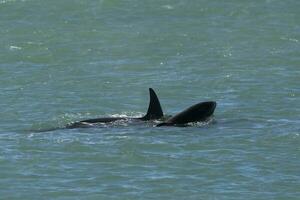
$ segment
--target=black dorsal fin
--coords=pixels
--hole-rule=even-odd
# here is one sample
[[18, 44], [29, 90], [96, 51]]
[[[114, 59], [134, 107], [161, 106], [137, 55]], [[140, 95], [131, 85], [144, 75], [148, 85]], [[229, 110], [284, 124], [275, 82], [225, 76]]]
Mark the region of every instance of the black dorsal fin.
[[163, 117], [163, 112], [158, 98], [156, 94], [152, 88], [149, 88], [150, 98], [149, 106], [148, 109], [147, 114], [143, 117], [139, 119], [144, 120], [149, 120], [158, 119], [162, 117]]

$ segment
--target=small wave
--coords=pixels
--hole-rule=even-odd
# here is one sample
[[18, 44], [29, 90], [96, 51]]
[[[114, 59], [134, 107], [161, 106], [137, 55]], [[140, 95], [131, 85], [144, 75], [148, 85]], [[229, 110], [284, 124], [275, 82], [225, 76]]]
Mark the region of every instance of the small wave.
[[16, 46], [11, 46], [8, 48], [12, 51], [17, 50], [22, 50], [22, 47]]
[[188, 126], [199, 127], [208, 126], [208, 125], [216, 123], [216, 120], [215, 119], [211, 117], [211, 118], [208, 119], [204, 121], [194, 122], [189, 123], [187, 124]]
[[174, 8], [174, 6], [170, 5], [163, 5], [162, 8], [169, 10], [173, 10]]
[[[109, 114], [108, 117], [117, 117], [130, 118], [139, 118], [143, 116], [145, 114], [143, 113], [126, 112], [123, 112], [120, 114]], [[102, 117], [106, 117], [108, 116], [99, 116]]]

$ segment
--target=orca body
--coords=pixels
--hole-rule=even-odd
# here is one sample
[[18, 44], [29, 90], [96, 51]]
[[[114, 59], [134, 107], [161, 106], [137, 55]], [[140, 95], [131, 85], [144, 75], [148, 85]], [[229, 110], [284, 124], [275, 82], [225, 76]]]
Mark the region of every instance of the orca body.
[[156, 94], [152, 88], [149, 88], [150, 99], [148, 109], [146, 115], [142, 117], [138, 118], [113, 117], [108, 117], [89, 119], [76, 122], [67, 125], [66, 128], [80, 128], [91, 127], [96, 124], [107, 123], [111, 123], [116, 121], [125, 120], [135, 120], [142, 121], [157, 120], [161, 120], [162, 123], [157, 124], [158, 127], [163, 126], [183, 126], [189, 123], [196, 122], [207, 121], [213, 114], [217, 105], [216, 101], [211, 101], [203, 102], [196, 104], [177, 114], [173, 116], [169, 116], [167, 120], [164, 115], [161, 107], [160, 102]]
[[213, 114], [217, 104], [213, 101], [209, 101], [207, 102], [202, 102], [194, 105], [181, 112], [170, 118], [164, 122], [157, 125], [158, 126], [169, 126], [184, 125], [192, 122], [196, 122], [205, 121], [209, 119]]
[[109, 123], [121, 120], [139, 120], [143, 121], [154, 120], [159, 119], [163, 117], [163, 112], [158, 98], [156, 94], [152, 88], [149, 88], [149, 92], [150, 98], [148, 109], [146, 115], [142, 117], [138, 118], [134, 118], [116, 117], [107, 117], [91, 119], [84, 120], [77, 122], [72, 123], [67, 125], [66, 128], [75, 128], [88, 127], [98, 123]]

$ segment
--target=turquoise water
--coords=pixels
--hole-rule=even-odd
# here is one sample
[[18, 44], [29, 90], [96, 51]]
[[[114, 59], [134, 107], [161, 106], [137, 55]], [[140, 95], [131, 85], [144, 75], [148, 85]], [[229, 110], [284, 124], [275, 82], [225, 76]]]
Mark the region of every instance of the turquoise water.
[[[0, 106], [1, 110], [0, 127], [0, 199], [200, 199], [299, 199], [300, 193], [300, 89], [299, 85], [300, 69], [300, 0], [211, 1], [207, 0], [163, 0], [159, 1], [117, 0], [74, 0], [70, 1], [0, 0]], [[188, 127], [154, 127], [148, 123], [135, 124], [123, 123], [113, 126], [83, 129], [58, 129], [46, 132], [37, 131], [63, 126], [67, 123], [83, 119], [105, 116], [140, 116], [147, 110], [149, 86], [156, 90], [166, 114], [174, 114], [195, 103], [212, 99], [218, 102], [213, 123]]]

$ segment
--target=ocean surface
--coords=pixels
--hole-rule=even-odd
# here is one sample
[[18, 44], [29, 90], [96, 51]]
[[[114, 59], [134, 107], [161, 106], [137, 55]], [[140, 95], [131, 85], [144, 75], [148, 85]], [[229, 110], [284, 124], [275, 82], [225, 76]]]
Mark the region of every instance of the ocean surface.
[[[225, 199], [300, 199], [300, 0], [253, 0], [249, 1], [233, 0], [224, 1], [208, 0], [26, 0], [0, 0], [0, 186], [0, 200], [30, 200], [53, 199], [64, 200], [85, 199], [89, 200], [110, 199], [202, 199], [206, 200]], [[212, 100], [218, 103], [212, 122], [199, 123], [186, 127], [156, 127], [151, 123], [136, 123], [124, 122], [92, 128], [63, 129], [66, 124], [80, 120], [106, 116], [120, 116], [133, 117], [142, 116], [147, 110], [149, 98], [148, 87], [153, 87], [160, 99], [165, 114], [173, 115], [198, 102]]]

